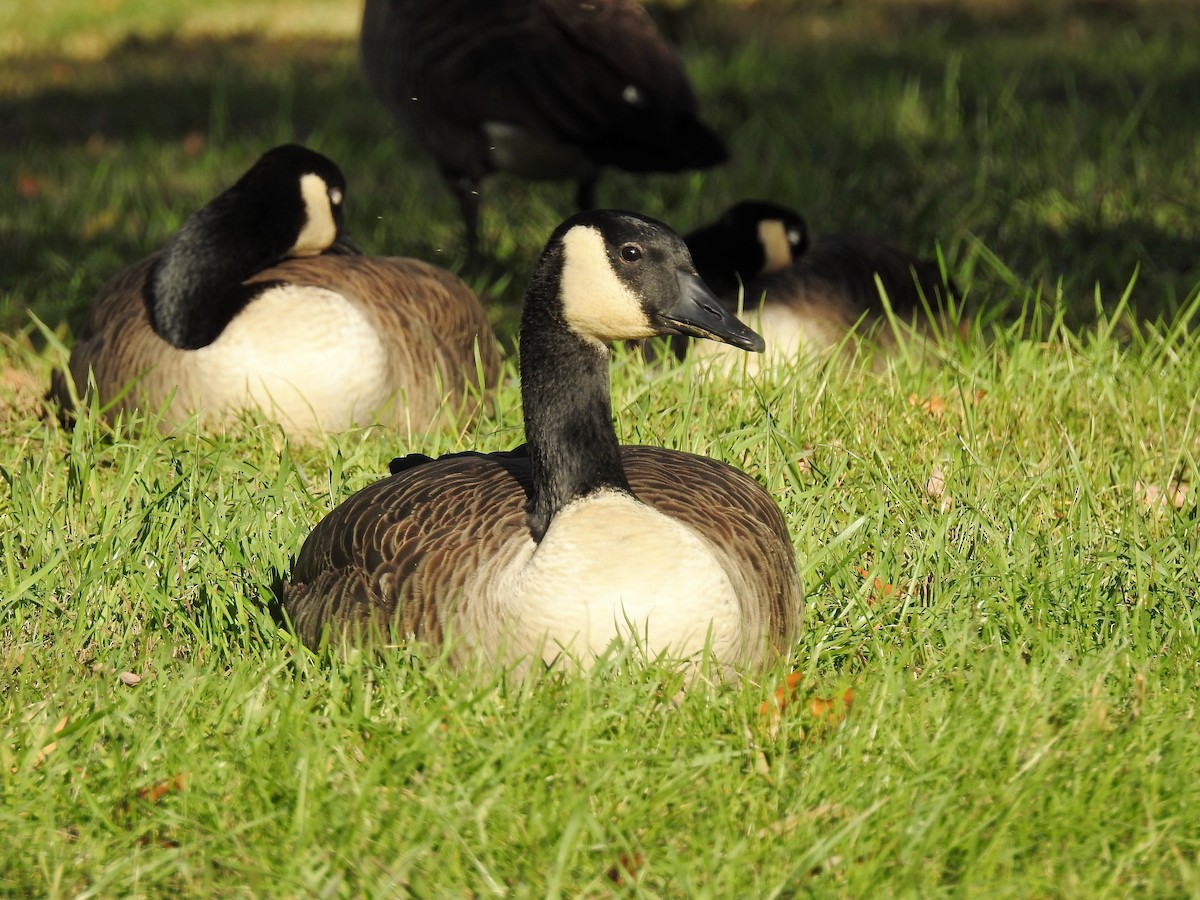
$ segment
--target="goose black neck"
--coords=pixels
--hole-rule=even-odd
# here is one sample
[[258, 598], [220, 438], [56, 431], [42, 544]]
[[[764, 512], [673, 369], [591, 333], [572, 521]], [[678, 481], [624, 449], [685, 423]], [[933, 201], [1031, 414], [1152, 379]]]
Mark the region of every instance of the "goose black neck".
[[571, 501], [603, 489], [630, 492], [612, 419], [608, 347], [580, 337], [567, 326], [558, 295], [563, 259], [562, 245], [545, 253], [533, 275], [526, 296], [520, 332], [520, 362], [522, 397], [528, 450], [532, 465], [532, 488], [527, 518], [534, 539], [540, 541], [555, 514]]
[[197, 349], [213, 342], [241, 309], [270, 284], [244, 285], [244, 280], [284, 258], [289, 247], [286, 238], [276, 238], [263, 213], [249, 205], [246, 198], [224, 194], [193, 214], [167, 244], [146, 281], [145, 298], [154, 330], [166, 341], [179, 349]]

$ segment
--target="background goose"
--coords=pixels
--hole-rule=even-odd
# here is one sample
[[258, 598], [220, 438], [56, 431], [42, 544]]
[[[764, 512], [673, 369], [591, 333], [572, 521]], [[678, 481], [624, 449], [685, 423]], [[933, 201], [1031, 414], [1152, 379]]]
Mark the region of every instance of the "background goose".
[[[325, 157], [298, 145], [285, 145], [263, 155], [235, 185], [188, 218], [162, 250], [110, 279], [94, 300], [88, 324], [70, 356], [70, 376], [81, 394], [92, 371], [101, 404], [115, 409], [164, 409], [163, 427], [173, 427], [196, 412], [213, 425], [251, 408], [262, 409], [297, 437], [382, 422], [405, 430], [423, 430], [477, 407], [480, 391], [498, 380], [499, 349], [484, 312], [471, 290], [454, 275], [421, 261], [361, 256], [342, 236], [345, 181], [338, 167]], [[72, 398], [66, 375], [56, 372], [52, 392], [65, 406]]]
[[366, 0], [360, 43], [364, 68], [371, 88], [437, 161], [462, 210], [470, 249], [477, 245], [480, 179], [499, 170], [534, 179], [576, 180], [580, 209], [594, 207], [594, 188], [601, 166], [614, 166], [633, 172], [670, 172], [714, 166], [728, 158], [723, 141], [697, 117], [696, 99], [683, 67], [639, 2], [626, 0]]
[[392, 464], [395, 475], [355, 494], [321, 522], [304, 544], [283, 594], [283, 606], [305, 643], [316, 646], [328, 627], [335, 640], [371, 631], [438, 642], [451, 631], [457, 660], [472, 653], [507, 662], [556, 658], [564, 647], [585, 663], [619, 636], [637, 635], [649, 653], [688, 657], [710, 646], [723, 666], [753, 666], [788, 648], [800, 625], [803, 604], [793, 548], [775, 500], [746, 474], [715, 460], [655, 447], [619, 447], [612, 423], [608, 373], [610, 341], [680, 333], [720, 341], [743, 349], [762, 350], [762, 340], [728, 313], [698, 278], [682, 239], [661, 223], [630, 213], [598, 211], [574, 216], [554, 231], [530, 280], [520, 330], [520, 362], [527, 445], [514, 453], [463, 453], [439, 458], [407, 457]]
[[[927, 328], [931, 311], [936, 317], [959, 292], [935, 261], [921, 258], [896, 243], [878, 237], [850, 234], [832, 234], [811, 241], [803, 218], [792, 209], [768, 202], [746, 201], [729, 208], [717, 221], [689, 233], [686, 239], [700, 273], [731, 309], [737, 310], [740, 285], [744, 283], [744, 318], [760, 329], [766, 341], [768, 358], [772, 361], [844, 346], [853, 351], [858, 344], [846, 336], [873, 337], [885, 348], [894, 344], [894, 335], [886, 322], [880, 285], [896, 318], [921, 330]], [[711, 356], [711, 350], [696, 348], [700, 353]]]

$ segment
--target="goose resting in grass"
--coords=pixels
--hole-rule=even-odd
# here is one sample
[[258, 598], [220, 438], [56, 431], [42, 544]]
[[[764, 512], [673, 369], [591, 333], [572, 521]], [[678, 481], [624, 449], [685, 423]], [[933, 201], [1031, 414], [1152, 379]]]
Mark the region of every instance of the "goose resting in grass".
[[367, 0], [361, 30], [361, 56], [370, 88], [436, 161], [459, 203], [471, 252], [477, 247], [480, 181], [497, 170], [532, 179], [577, 181], [579, 209], [593, 208], [595, 186], [601, 167], [613, 166], [632, 172], [671, 172], [712, 167], [728, 158], [723, 140], [698, 117], [696, 99], [684, 68], [641, 5], [633, 0]]
[[109, 279], [94, 300], [87, 326], [70, 355], [70, 376], [56, 371], [51, 393], [65, 406], [87, 391], [90, 372], [102, 407], [113, 413], [139, 408], [163, 412], [161, 426], [172, 429], [196, 413], [205, 425], [220, 425], [253, 408], [280, 422], [290, 435], [304, 438], [379, 422], [410, 433], [461, 421], [479, 408], [481, 392], [497, 383], [500, 360], [498, 345], [478, 299], [460, 278], [418, 260], [362, 256], [344, 237], [342, 227], [345, 181], [338, 167], [324, 156], [295, 144], [269, 150], [230, 188], [188, 218], [161, 251]]
[[609, 393], [610, 342], [679, 333], [761, 352], [763, 340], [727, 312], [698, 277], [682, 239], [663, 224], [631, 213], [603, 210], [574, 215], [554, 231], [530, 279], [520, 329], [520, 366], [527, 445], [510, 453], [459, 453], [435, 459], [415, 455], [395, 460], [392, 476], [359, 492], [331, 512], [307, 538], [283, 592], [283, 606], [300, 636], [309, 646], [377, 636], [440, 643], [449, 637], [456, 662], [472, 656], [510, 665], [540, 660], [550, 663], [565, 652], [585, 665], [618, 638], [637, 640], [650, 657], [696, 658], [708, 647], [723, 669], [758, 666], [789, 650], [800, 626], [803, 603], [789, 531], [773, 498], [747, 474], [713, 459], [658, 447], [617, 445]]
[[[874, 340], [884, 352], [895, 347], [895, 335], [887, 320], [887, 305], [898, 320], [923, 334], [932, 331], [930, 314], [939, 319], [959, 292], [934, 260], [921, 258], [894, 242], [878, 237], [852, 234], [833, 234], [810, 240], [805, 222], [796, 211], [773, 203], [745, 201], [731, 207], [716, 221], [688, 234], [686, 240], [700, 274], [731, 309], [737, 311], [742, 284], [743, 318], [761, 331], [769, 349], [761, 366], [842, 347], [853, 354], [860, 340]], [[701, 356], [721, 355], [736, 366], [740, 361], [714, 347], [696, 347]]]

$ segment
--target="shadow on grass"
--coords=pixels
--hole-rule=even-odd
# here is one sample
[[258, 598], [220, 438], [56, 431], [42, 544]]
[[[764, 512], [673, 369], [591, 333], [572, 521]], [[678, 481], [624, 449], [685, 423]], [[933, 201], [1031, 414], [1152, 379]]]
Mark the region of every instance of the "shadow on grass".
[[[1097, 280], [1106, 303], [1114, 303], [1136, 268], [1142, 267], [1132, 306], [1147, 319], [1170, 313], [1194, 289], [1200, 178], [1193, 151], [1200, 131], [1200, 22], [1178, 3], [930, 3], [904, 7], [867, 0], [857, 5], [768, 1], [749, 7], [703, 3], [654, 12], [687, 55], [708, 117], [728, 134], [736, 156], [727, 168], [706, 176], [704, 193], [613, 178], [600, 196], [614, 205], [654, 208], [683, 230], [743, 196], [773, 197], [800, 207], [817, 231], [857, 230], [883, 234], [927, 252], [940, 243], [954, 271], [979, 240], [1032, 289], [1050, 293], [1060, 275], [1079, 322], [1090, 319]], [[106, 277], [157, 247], [170, 231], [137, 179], [151, 160], [171, 159], [184, 185], [194, 155], [183, 150], [196, 135], [218, 160], [205, 163], [216, 184], [228, 184], [252, 156], [283, 140], [313, 141], [347, 170], [355, 222], [382, 222], [367, 249], [424, 257], [454, 267], [459, 232], [455, 208], [432, 167], [398, 131], [364, 86], [353, 41], [310, 39], [281, 42], [245, 35], [223, 39], [130, 39], [95, 64], [51, 58], [21, 60], [30, 90], [0, 98], [0, 162], [18, 172], [17, 185], [0, 183], [0, 196], [16, 213], [1, 215], [0, 286], [13, 296], [0, 307], [0, 325], [23, 324], [26, 305], [50, 322], [77, 316]], [[538, 249], [516, 226], [541, 234], [541, 222], [530, 223], [525, 201], [542, 190], [497, 181], [487, 185], [487, 199], [518, 245], [494, 257], [474, 284], [503, 281], [495, 300], [513, 307]], [[96, 229], [97, 178], [124, 182], [116, 227]], [[1011, 288], [980, 273], [971, 295], [979, 302], [1020, 305]], [[33, 197], [20, 194], [21, 174], [51, 163], [60, 183]], [[212, 194], [177, 197], [156, 198], [180, 217]], [[565, 194], [546, 194], [545, 216], [570, 212]]]

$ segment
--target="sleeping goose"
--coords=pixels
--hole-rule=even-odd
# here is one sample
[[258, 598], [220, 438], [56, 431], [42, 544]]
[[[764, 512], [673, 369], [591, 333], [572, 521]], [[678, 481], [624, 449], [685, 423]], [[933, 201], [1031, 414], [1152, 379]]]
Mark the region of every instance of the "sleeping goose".
[[370, 88], [436, 160], [462, 211], [470, 251], [477, 247], [480, 180], [500, 170], [526, 178], [577, 181], [579, 208], [593, 208], [595, 184], [602, 166], [614, 166], [632, 172], [673, 172], [714, 166], [728, 158], [723, 140], [698, 118], [696, 100], [684, 68], [641, 5], [628, 0], [367, 0], [361, 30], [361, 56]]
[[584, 665], [618, 638], [633, 638], [651, 657], [695, 658], [708, 647], [724, 670], [757, 666], [788, 650], [800, 625], [803, 603], [789, 531], [773, 498], [747, 474], [714, 459], [652, 446], [619, 446], [611, 418], [608, 372], [611, 341], [679, 333], [761, 352], [762, 340], [726, 311], [698, 277], [682, 239], [662, 223], [631, 213], [602, 210], [574, 215], [554, 231], [530, 279], [520, 327], [520, 369], [527, 444], [518, 451], [398, 459], [391, 477], [356, 493], [320, 522], [303, 545], [283, 594], [283, 607], [303, 641], [310, 646], [374, 636], [440, 643], [451, 634], [451, 660], [479, 657], [508, 665], [554, 660], [564, 652]]
[[[77, 394], [86, 392], [90, 371], [101, 403], [113, 412], [138, 408], [163, 411], [161, 426], [171, 429], [198, 412], [205, 424], [218, 425], [251, 408], [263, 410], [296, 438], [381, 422], [405, 431], [422, 431], [477, 409], [480, 392], [498, 380], [499, 350], [483, 309], [472, 291], [451, 273], [417, 260], [362, 256], [344, 238], [342, 227], [345, 181], [338, 167], [324, 156], [295, 144], [267, 151], [233, 186], [189, 217], [161, 251], [109, 279], [94, 300], [86, 330], [72, 351], [69, 367]], [[64, 373], [57, 373], [51, 391], [66, 407], [73, 392]]]
[[[731, 207], [713, 223], [687, 234], [686, 240], [701, 275], [731, 309], [738, 309], [739, 286], [744, 283], [745, 319], [760, 328], [769, 349], [763, 364], [841, 347], [854, 351], [859, 338], [874, 338], [884, 350], [892, 348], [895, 335], [887, 325], [881, 286], [895, 317], [920, 331], [929, 329], [928, 313], [943, 313], [950, 298], [959, 294], [935, 261], [921, 258], [888, 239], [854, 234], [832, 234], [810, 241], [804, 219], [794, 210], [772, 203], [746, 200]], [[697, 348], [701, 355], [716, 355], [706, 348]]]

